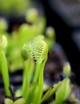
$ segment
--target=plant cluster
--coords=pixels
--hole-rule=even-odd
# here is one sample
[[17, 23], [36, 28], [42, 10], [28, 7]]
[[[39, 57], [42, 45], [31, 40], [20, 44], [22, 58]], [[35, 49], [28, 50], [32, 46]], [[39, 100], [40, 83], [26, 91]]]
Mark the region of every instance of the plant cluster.
[[[44, 30], [46, 21], [45, 22], [45, 17], [39, 15], [37, 10], [36, 9], [32, 9], [26, 12], [26, 20], [32, 25], [30, 25], [26, 23], [21, 25], [18, 31], [14, 31], [13, 30], [12, 35], [8, 35], [8, 33], [6, 33], [7, 24], [5, 21], [1, 19], [0, 24], [0, 71], [2, 75], [4, 83], [6, 97], [5, 100], [5, 104], [41, 104], [51, 97], [55, 92], [55, 99], [49, 104], [63, 104], [64, 102], [68, 97], [71, 91], [72, 87], [72, 85], [69, 78], [71, 71], [70, 65], [69, 64], [65, 64], [63, 68], [63, 73], [67, 76], [63, 80], [58, 83], [53, 85], [53, 87], [48, 86], [48, 88], [45, 95], [44, 93], [43, 95], [44, 89], [44, 69], [46, 62], [48, 58], [48, 53], [54, 45], [55, 41], [55, 33], [53, 28], [52, 27], [48, 27], [46, 30], [45, 34], [46, 36], [43, 35]], [[23, 81], [21, 87], [14, 93], [13, 87], [11, 87], [10, 86], [10, 81], [9, 76], [8, 67], [9, 65], [9, 72], [11, 68], [11, 70], [16, 71], [18, 67], [23, 69]], [[9, 88], [9, 86], [10, 87], [10, 91]]]

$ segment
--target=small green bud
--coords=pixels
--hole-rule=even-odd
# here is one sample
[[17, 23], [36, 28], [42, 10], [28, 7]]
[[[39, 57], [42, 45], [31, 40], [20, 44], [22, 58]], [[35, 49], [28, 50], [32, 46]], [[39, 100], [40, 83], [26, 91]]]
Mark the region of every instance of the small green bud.
[[0, 39], [0, 47], [5, 48], [6, 48], [8, 43], [7, 39], [5, 35], [2, 35]]
[[71, 73], [71, 67], [69, 63], [70, 62], [66, 62], [63, 67], [63, 73], [67, 75], [67, 77], [69, 77]]
[[28, 59], [28, 56], [27, 51], [23, 46], [22, 51], [22, 56], [24, 60]]
[[27, 21], [32, 23], [36, 23], [38, 19], [38, 13], [37, 9], [33, 8], [32, 8], [28, 10], [26, 14], [26, 19]]
[[22, 49], [22, 53], [21, 54], [23, 59], [26, 60], [31, 57], [30, 55], [31, 51], [29, 46], [27, 45], [29, 44], [24, 44], [23, 48]]
[[52, 27], [48, 27], [46, 30], [46, 35], [50, 38], [52, 39], [55, 38], [55, 32], [53, 28]]

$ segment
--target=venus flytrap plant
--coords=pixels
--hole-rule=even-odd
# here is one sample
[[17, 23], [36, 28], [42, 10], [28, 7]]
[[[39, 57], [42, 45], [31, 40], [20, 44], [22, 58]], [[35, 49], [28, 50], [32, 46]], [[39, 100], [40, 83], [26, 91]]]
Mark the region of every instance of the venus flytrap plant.
[[[40, 35], [34, 38], [31, 41], [27, 40], [29, 41], [25, 43], [22, 49], [22, 57], [24, 68], [23, 74], [23, 78], [22, 89], [18, 90], [20, 91], [18, 96], [21, 95], [26, 99], [26, 104], [36, 104], [37, 101], [37, 104], [41, 104], [42, 103], [48, 99], [55, 93], [56, 93], [56, 96], [55, 101], [54, 101], [50, 104], [64, 104], [62, 103], [66, 100], [70, 93], [71, 89], [70, 81], [68, 77], [70, 76], [70, 68], [69, 64], [65, 64], [63, 69], [64, 69], [63, 71], [67, 78], [66, 78], [62, 81], [55, 85], [47, 91], [45, 95], [42, 98], [43, 93], [44, 77], [43, 79], [44, 67], [47, 60], [48, 51], [48, 47], [44, 40], [45, 40], [44, 36]], [[46, 35], [50, 35], [47, 37], [52, 40], [53, 36], [54, 38], [53, 32], [54, 34], [53, 30], [47, 30], [47, 31]], [[28, 32], [21, 32], [24, 33], [30, 33], [30, 35], [33, 31], [34, 30], [35, 32], [37, 28], [36, 28], [30, 31], [32, 32], [29, 32], [29, 29], [32, 27], [27, 28], [27, 30], [26, 29], [25, 25], [24, 27], [25, 29], [21, 30], [23, 31], [25, 30]], [[6, 46], [2, 43], [6, 42], [6, 40], [3, 35], [3, 39], [1, 40], [5, 40], [1, 42], [2, 44], [1, 46], [4, 47]], [[11, 104], [17, 104], [18, 102], [16, 103], [16, 101], [11, 101], [9, 100], [11, 99], [8, 99], [8, 101], [10, 101], [10, 103]], [[66, 93], [64, 90], [65, 88], [67, 91]], [[19, 43], [21, 49], [22, 42], [21, 45]], [[8, 103], [6, 99], [6, 103], [5, 104], [9, 103], [9, 102]], [[33, 78], [32, 80], [32, 76], [33, 74]], [[7, 89], [9, 88], [7, 87], [6, 87]], [[1, 64], [1, 59], [0, 62]], [[63, 97], [62, 95], [63, 92]], [[33, 69], [35, 68], [35, 70]], [[34, 70], [34, 74], [33, 72]], [[25, 40], [26, 42], [26, 39]], [[34, 66], [35, 64], [35, 67]], [[60, 96], [62, 97], [59, 97]]]
[[43, 79], [44, 73], [43, 75], [44, 71], [44, 67], [47, 60], [48, 51], [48, 47], [46, 43], [44, 41], [42, 35], [41, 37], [39, 36], [33, 40], [33, 46], [32, 44], [33, 48], [32, 46], [33, 57], [35, 62], [35, 71], [34, 75], [33, 82], [37, 82], [37, 84], [36, 91], [34, 93], [33, 104], [36, 104], [37, 101], [37, 104], [40, 104], [40, 102], [43, 92], [43, 90], [44, 78]]
[[37, 39], [38, 43], [37, 42], [33, 43], [36, 45], [33, 47], [34, 57], [35, 62], [36, 60], [36, 66], [35, 70], [34, 81], [37, 81], [37, 79], [39, 75], [40, 69], [41, 71], [42, 64], [44, 64], [43, 66], [43, 70], [44, 68], [45, 63], [44, 65], [45, 61], [43, 60], [47, 60], [46, 57], [47, 59], [48, 49], [47, 44], [42, 40], [39, 42]]
[[[48, 47], [46, 43], [44, 42], [44, 38], [41, 34], [41, 36], [38, 36], [34, 38], [30, 41], [24, 44], [23, 48], [22, 49], [22, 53], [24, 68], [23, 81], [22, 90], [22, 94], [25, 99], [26, 99], [26, 103], [31, 104], [36, 104], [37, 101], [37, 104], [40, 104], [50, 98], [56, 91], [57, 94], [57, 89], [59, 93], [59, 86], [60, 88], [61, 89], [66, 88], [67, 85], [69, 85], [69, 79], [65, 81], [59, 82], [59, 83], [54, 85], [53, 87], [48, 90], [46, 94], [42, 97], [43, 92], [44, 78], [43, 79], [44, 67], [47, 59], [48, 51]], [[32, 65], [30, 62], [31, 60], [35, 62], [32, 63], [35, 63], [35, 67], [34, 68], [35, 68], [33, 76], [32, 84], [30, 83], [32, 76], [33, 70], [33, 66]], [[69, 93], [67, 93], [63, 99], [66, 99], [66, 95], [67, 97]], [[30, 68], [30, 64], [32, 67], [32, 68]], [[59, 94], [58, 92], [57, 97]], [[61, 103], [64, 101], [62, 100], [61, 100], [62, 102]], [[63, 87], [60, 87], [61, 86]]]
[[9, 79], [8, 66], [5, 54], [3, 50], [5, 47], [6, 49], [7, 43], [7, 39], [4, 35], [0, 37], [0, 72], [1, 72], [4, 84], [5, 90], [6, 95], [10, 95], [9, 87], [10, 85]]
[[[29, 60], [31, 60], [32, 59], [35, 63], [35, 68], [34, 73], [33, 77], [34, 76], [32, 84], [33, 83], [37, 83], [36, 89], [38, 90], [33, 91], [34, 93], [32, 94], [36, 96], [33, 96], [32, 103], [35, 104], [37, 102], [39, 104], [42, 96], [43, 90], [43, 86], [44, 80], [43, 75], [45, 63], [47, 59], [48, 52], [48, 48], [47, 45], [43, 40], [43, 36], [38, 36], [36, 37], [29, 42], [25, 44], [24, 45], [24, 46], [22, 50], [22, 56], [24, 60], [25, 63], [24, 66], [26, 65], [26, 68], [24, 68], [24, 73], [23, 78], [25, 79], [23, 79], [22, 94], [26, 100], [27, 100], [29, 93], [29, 88], [28, 88], [30, 84], [31, 76], [32, 74], [30, 74], [29, 71], [28, 67], [30, 68], [30, 63]], [[25, 94], [25, 90], [27, 91]], [[32, 66], [31, 70], [33, 68]], [[39, 41], [40, 40], [42, 41]], [[28, 65], [27, 63], [28, 62]], [[32, 73], [32, 70], [31, 72]]]
[[[34, 64], [32, 57], [32, 53], [30, 48], [30, 44], [28, 43], [24, 44], [24, 45], [22, 49], [22, 55], [24, 68], [23, 73], [23, 78], [22, 89], [22, 93], [23, 97], [26, 99], [26, 103], [27, 101], [29, 91], [29, 87], [32, 75], [33, 74]], [[25, 92], [26, 90], [26, 94]]]
[[[57, 84], [53, 85], [53, 87], [49, 88], [45, 95], [43, 95], [44, 77], [44, 70], [45, 64], [47, 60], [48, 56], [48, 50], [50, 50], [54, 44], [55, 42], [55, 32], [53, 28], [52, 27], [48, 27], [46, 30], [46, 37], [45, 37], [42, 35], [41, 35], [45, 27], [45, 18], [42, 16], [39, 17], [38, 11], [36, 9], [32, 9], [34, 10], [28, 11], [28, 15], [26, 15], [26, 18], [28, 22], [32, 23], [32, 25], [26, 24], [21, 25], [18, 32], [16, 32], [16, 40], [15, 37], [11, 36], [11, 40], [9, 36], [9, 41], [11, 44], [9, 45], [7, 50], [8, 50], [10, 56], [9, 58], [12, 63], [13, 61], [13, 67], [15, 63], [20, 62], [21, 58], [22, 60], [24, 69], [23, 70], [23, 80], [21, 88], [19, 89], [15, 95], [19, 97], [21, 95], [23, 98], [15, 100], [7, 98], [5, 100], [5, 104], [41, 104], [51, 97], [55, 92], [56, 97], [54, 101], [51, 102], [51, 104], [63, 104], [63, 103], [68, 97], [71, 91], [72, 87], [71, 87], [69, 78], [71, 70], [69, 63], [66, 63], [63, 68], [63, 73], [66, 74], [66, 78], [62, 81], [61, 81]], [[1, 33], [0, 48], [0, 71], [3, 77], [3, 79], [5, 87], [6, 95], [10, 96], [10, 92], [8, 88], [9, 86], [9, 82], [8, 69], [5, 55], [3, 49], [4, 48], [6, 47], [7, 43], [5, 36], [1, 36], [3, 35]], [[4, 32], [5, 28], [4, 25], [1, 28], [0, 26], [1, 31], [0, 33]], [[25, 103], [23, 99], [27, 100], [26, 101]], [[43, 20], [44, 22], [44, 23], [42, 22]], [[22, 52], [21, 49], [21, 47], [22, 48]], [[22, 45], [24, 44], [24, 46]], [[21, 55], [20, 53], [21, 51]], [[15, 54], [15, 58], [14, 56]], [[35, 36], [37, 37], [34, 37]], [[23, 46], [23, 49], [22, 47]]]
[[[15, 100], [7, 98], [5, 100], [5, 104], [34, 104], [38, 103], [36, 104], [41, 104], [51, 97], [55, 92], [55, 96], [56, 95], [54, 102], [53, 100], [50, 104], [63, 104], [63, 103], [68, 97], [71, 91], [72, 87], [72, 84], [71, 86], [69, 78], [71, 71], [71, 69], [69, 64], [68, 63], [64, 64], [63, 71], [64, 74], [66, 74], [66, 78], [62, 81], [61, 81], [57, 84], [53, 85], [53, 87], [49, 88], [45, 95], [43, 95], [44, 77], [44, 70], [45, 64], [47, 60], [48, 54], [48, 46], [44, 40], [45, 39], [44, 36], [40, 35], [36, 37], [35, 37], [31, 40], [25, 43], [22, 49], [22, 50], [21, 54], [24, 68], [23, 73], [23, 80], [22, 87], [17, 91], [19, 91], [18, 94], [18, 98], [21, 94], [22, 97], [19, 99]], [[1, 45], [1, 47], [7, 46], [2, 44], [5, 42], [3, 41]], [[6, 39], [3, 38], [2, 40], [4, 39], [6, 43]], [[7, 88], [8, 90], [8, 87], [6, 87]], [[1, 59], [0, 62], [1, 63]], [[7, 84], [5, 85], [7, 86]], [[7, 95], [9, 95], [8, 93]], [[1, 64], [0, 65], [1, 67]]]

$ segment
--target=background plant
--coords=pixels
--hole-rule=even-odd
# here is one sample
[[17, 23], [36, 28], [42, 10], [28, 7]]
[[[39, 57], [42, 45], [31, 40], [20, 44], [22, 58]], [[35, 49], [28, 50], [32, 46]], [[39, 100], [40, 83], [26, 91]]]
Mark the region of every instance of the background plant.
[[4, 84], [5, 90], [6, 95], [10, 95], [9, 87], [10, 85], [9, 76], [8, 69], [8, 65], [7, 60], [5, 55], [4, 48], [6, 48], [7, 44], [7, 39], [4, 35], [0, 35], [0, 72], [2, 75], [3, 80]]

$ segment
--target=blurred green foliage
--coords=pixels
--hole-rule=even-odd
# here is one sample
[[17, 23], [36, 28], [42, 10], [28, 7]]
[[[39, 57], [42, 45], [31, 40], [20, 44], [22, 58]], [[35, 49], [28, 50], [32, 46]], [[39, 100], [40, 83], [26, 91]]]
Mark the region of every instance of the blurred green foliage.
[[[7, 57], [9, 68], [10, 71], [13, 72], [19, 69], [22, 69], [23, 67], [21, 56], [21, 49], [23, 45], [26, 41], [28, 42], [30, 40], [35, 36], [39, 35], [43, 35], [45, 34], [43, 34], [46, 27], [46, 19], [45, 17], [40, 15], [37, 9], [33, 8], [29, 9], [28, 9], [25, 15], [26, 21], [32, 24], [30, 25], [26, 23], [24, 23], [19, 27], [18, 31], [12, 31], [12, 33], [10, 34], [6, 32], [6, 30], [8, 27], [7, 21], [5, 19], [1, 18], [0, 21], [0, 33], [1, 35], [5, 35], [7, 37], [8, 41], [8, 45], [5, 51]], [[46, 35], [45, 35], [45, 39], [49, 47], [50, 50], [52, 48], [54, 44], [52, 43], [55, 43], [55, 33], [53, 28], [52, 30], [52, 26], [50, 30], [50, 28], [47, 30], [51, 31], [51, 33], [49, 32], [48, 31]], [[48, 34], [54, 35], [52, 37], [48, 36]], [[33, 17], [34, 15], [34, 19]]]
[[16, 13], [20, 15], [20, 14], [24, 14], [27, 8], [28, 8], [30, 4], [30, 0], [0, 0], [0, 12], [1, 12], [5, 14], [16, 14]]

